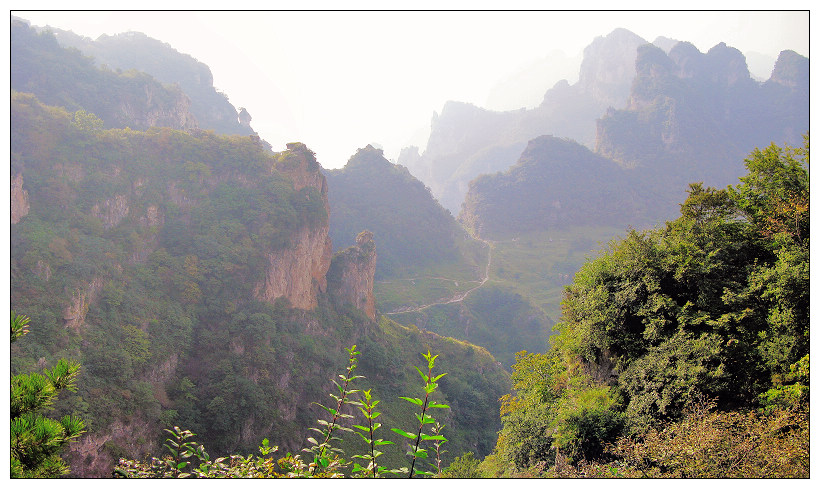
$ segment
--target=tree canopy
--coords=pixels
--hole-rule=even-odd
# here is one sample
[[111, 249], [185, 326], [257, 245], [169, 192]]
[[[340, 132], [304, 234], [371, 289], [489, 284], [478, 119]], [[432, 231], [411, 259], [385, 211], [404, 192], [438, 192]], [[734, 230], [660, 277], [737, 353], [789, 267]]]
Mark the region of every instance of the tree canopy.
[[610, 445], [623, 437], [641, 437], [685, 421], [692, 405], [705, 403], [717, 413], [736, 413], [712, 419], [715, 423], [752, 413], [807, 409], [809, 334], [809, 137], [802, 148], [772, 146], [752, 153], [746, 161], [747, 173], [737, 185], [719, 190], [692, 183], [680, 217], [660, 228], [642, 232], [633, 231], [581, 268], [565, 292], [562, 317], [551, 350], [543, 355], [521, 353], [513, 370], [514, 394], [503, 398], [502, 417], [504, 425], [495, 453], [520, 471], [561, 470], [561, 466], [597, 461], [602, 463], [618, 459]]

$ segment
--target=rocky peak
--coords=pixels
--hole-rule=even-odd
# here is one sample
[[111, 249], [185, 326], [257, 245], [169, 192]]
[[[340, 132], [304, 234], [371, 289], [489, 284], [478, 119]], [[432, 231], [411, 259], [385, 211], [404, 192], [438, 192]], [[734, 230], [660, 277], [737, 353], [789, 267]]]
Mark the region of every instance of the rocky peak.
[[706, 58], [709, 70], [711, 74], [710, 81], [720, 86], [731, 87], [737, 84], [746, 83], [752, 81], [750, 73], [747, 65], [745, 56], [736, 48], [728, 46], [722, 42], [709, 50], [706, 54]]
[[[305, 222], [291, 238], [291, 246], [267, 253], [268, 265], [264, 280], [255, 287], [255, 296], [261, 300], [272, 302], [281, 297], [286, 297], [294, 308], [309, 310], [315, 308], [318, 303], [318, 295], [327, 291], [327, 273], [330, 266], [332, 254], [332, 246], [329, 234], [329, 219], [325, 218], [317, 226]], [[313, 188], [319, 191], [328, 217], [329, 215], [328, 190], [326, 179], [322, 172], [313, 152], [302, 143], [289, 143], [286, 150], [277, 156], [276, 169], [293, 180], [294, 189], [298, 192], [306, 188]]]
[[651, 43], [663, 49], [668, 54], [671, 50], [679, 41], [675, 39], [670, 38], [663, 36], [659, 36]]
[[805, 80], [809, 80], [809, 59], [800, 55], [792, 50], [785, 50], [780, 53], [773, 69], [771, 76], [770, 81], [791, 88], [795, 88], [804, 84]]
[[369, 231], [363, 231], [356, 236], [356, 244], [334, 255], [328, 274], [328, 290], [332, 298], [339, 303], [351, 305], [362, 312], [373, 321], [376, 317], [375, 301], [373, 290], [377, 256], [373, 233]]
[[674, 90], [670, 90], [676, 83], [678, 79], [678, 68], [675, 62], [660, 48], [651, 44], [646, 44], [638, 47], [635, 65], [636, 76], [627, 106], [627, 110], [638, 110], [651, 105], [658, 96], [670, 96]]
[[694, 78], [700, 76], [704, 69], [704, 65], [703, 54], [692, 44], [688, 42], [680, 42], [670, 49], [668, 53], [669, 58], [678, 66], [678, 76], [682, 78]]
[[288, 176], [293, 180], [295, 190], [299, 191], [307, 187], [315, 188], [321, 192], [326, 198], [327, 190], [327, 186], [325, 178], [321, 171], [321, 167], [315, 158], [315, 154], [304, 144], [300, 142], [287, 143], [287, 150], [279, 154], [276, 164], [276, 169]]
[[359, 148], [355, 155], [351, 157], [346, 165], [347, 168], [365, 168], [383, 165], [392, 165], [389, 161], [384, 158], [383, 151], [382, 149], [378, 149], [368, 144], [365, 148]]
[[582, 91], [591, 95], [596, 99], [611, 106], [621, 106], [628, 96], [631, 83], [634, 77], [634, 69], [638, 47], [648, 42], [644, 39], [625, 29], [620, 28], [613, 31], [605, 37], [598, 37], [588, 46], [584, 50], [584, 56], [579, 75], [578, 85]]
[[246, 108], [240, 107], [239, 109], [238, 118], [240, 125], [248, 128], [252, 127], [250, 125], [252, 118]]

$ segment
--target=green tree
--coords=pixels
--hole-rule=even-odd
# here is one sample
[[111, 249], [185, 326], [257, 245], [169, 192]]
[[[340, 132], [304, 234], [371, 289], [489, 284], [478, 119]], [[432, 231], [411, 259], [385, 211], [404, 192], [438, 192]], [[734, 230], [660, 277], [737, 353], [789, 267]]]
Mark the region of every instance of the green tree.
[[99, 131], [103, 129], [104, 125], [103, 121], [94, 114], [83, 110], [78, 110], [73, 113], [72, 124], [79, 129], [84, 131], [93, 132]]
[[[752, 457], [767, 421], [756, 412], [802, 420], [803, 414], [792, 405], [807, 397], [809, 338], [809, 148], [807, 137], [804, 148], [771, 147], [754, 151], [746, 161], [748, 173], [735, 188], [715, 189], [692, 183], [679, 218], [658, 229], [629, 233], [624, 239], [613, 242], [605, 253], [584, 265], [565, 292], [563, 314], [546, 355], [519, 355], [513, 370], [514, 393], [502, 399], [502, 427], [495, 454], [513, 469], [506, 473], [566, 476], [606, 476], [624, 474], [608, 463], [614, 455], [640, 469], [642, 462], [629, 462], [626, 451], [607, 451], [606, 446], [624, 437], [640, 440], [630, 450], [655, 439], [658, 450], [646, 456], [657, 463], [662, 452], [677, 460], [650, 465], [665, 474], [692, 477], [778, 473], [767, 468], [770, 459], [731, 458], [732, 446], [749, 448], [742, 457]], [[715, 399], [708, 418], [714, 426], [700, 436], [690, 436], [692, 423], [708, 420], [705, 414], [692, 416], [687, 410], [701, 399]], [[802, 456], [805, 447], [791, 442], [773, 449]], [[788, 473], [802, 475], [804, 457]], [[796, 441], [805, 433], [796, 429], [788, 432]], [[712, 444], [697, 444], [714, 434]], [[771, 432], [770, 439], [776, 446], [778, 433]]]
[[[85, 431], [84, 421], [68, 414], [59, 420], [47, 418], [43, 414], [51, 408], [60, 391], [64, 389], [74, 391], [76, 378], [80, 368], [79, 364], [60, 359], [55, 367], [40, 374], [36, 373], [16, 375], [11, 380], [10, 436], [11, 440], [11, 477], [16, 478], [40, 478], [57, 477], [68, 473], [69, 468], [60, 455], [61, 450]], [[11, 311], [11, 339], [12, 343], [27, 333], [30, 319], [26, 316], [16, 314]]]

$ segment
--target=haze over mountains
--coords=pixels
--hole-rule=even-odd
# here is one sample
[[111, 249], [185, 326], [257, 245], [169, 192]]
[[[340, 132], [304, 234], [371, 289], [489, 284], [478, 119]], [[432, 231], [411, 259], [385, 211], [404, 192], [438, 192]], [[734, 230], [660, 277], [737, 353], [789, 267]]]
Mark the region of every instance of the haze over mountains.
[[[252, 107], [238, 108], [214, 88], [210, 68], [159, 40], [135, 32], [89, 40], [67, 31], [41, 32], [13, 18], [11, 34], [11, 300], [16, 311], [31, 315], [35, 326], [26, 343], [13, 346], [12, 372], [32, 370], [61, 356], [73, 356], [86, 366], [84, 382], [61, 409], [88, 418], [95, 431], [71, 451], [77, 476], [104, 476], [113, 459], [156, 453], [164, 427], [177, 423], [198, 432], [216, 452], [255, 449], [262, 437], [274, 432], [284, 449], [296, 451], [317, 414], [311, 402], [325, 402], [327, 383], [345, 362], [344, 347], [356, 342], [363, 352], [361, 370], [394, 410], [413, 383], [412, 367], [428, 347], [442, 353], [441, 396], [453, 409], [444, 420], [451, 431], [448, 460], [469, 450], [482, 457], [492, 453], [499, 428], [499, 398], [510, 390], [509, 370], [518, 351], [546, 352], [564, 288], [592, 250], [630, 227], [641, 229], [675, 217], [690, 182], [722, 187], [738, 181], [746, 154], [771, 142], [798, 146], [809, 125], [809, 59], [785, 50], [764, 82], [753, 78], [741, 51], [721, 43], [703, 53], [687, 42], [658, 37], [653, 44], [622, 28], [590, 41], [574, 82], [560, 81], [542, 89], [540, 103], [492, 96], [493, 104], [523, 103], [518, 110], [496, 111], [452, 100], [434, 119], [426, 149], [405, 148], [394, 165], [381, 150], [364, 142], [343, 168], [325, 170], [306, 140], [274, 149], [251, 128]], [[523, 86], [511, 79], [506, 91]]]
[[[542, 135], [570, 138], [595, 151], [599, 141], [597, 120], [604, 117], [609, 109], [622, 109], [626, 107], [636, 75], [635, 64], [639, 46], [646, 45], [647, 41], [624, 29], [617, 29], [606, 36], [595, 39], [585, 50], [577, 82], [560, 81], [546, 91], [540, 105], [531, 109], [497, 112], [457, 102], [449, 102], [433, 121], [431, 133], [426, 149], [420, 155], [418, 148], [406, 148], [397, 160], [431, 188], [434, 196], [456, 216], [459, 212], [471, 180], [479, 175], [505, 170], [514, 164], [530, 140]], [[751, 80], [744, 60], [726, 60], [745, 72], [738, 74], [741, 84], [748, 87]], [[666, 51], [677, 45], [677, 41], [660, 37], [656, 42]], [[732, 95], [742, 105], [750, 94]], [[732, 92], [739, 94], [742, 88], [732, 86]], [[719, 53], [713, 53], [703, 59], [714, 59]], [[704, 91], [714, 88], [703, 85], [699, 88]], [[758, 138], [755, 145], [769, 142]], [[749, 100], [754, 106], [765, 102]], [[693, 74], [682, 73], [681, 77], [686, 78]], [[682, 47], [676, 53], [687, 51]], [[698, 72], [697, 76], [710, 76]]]

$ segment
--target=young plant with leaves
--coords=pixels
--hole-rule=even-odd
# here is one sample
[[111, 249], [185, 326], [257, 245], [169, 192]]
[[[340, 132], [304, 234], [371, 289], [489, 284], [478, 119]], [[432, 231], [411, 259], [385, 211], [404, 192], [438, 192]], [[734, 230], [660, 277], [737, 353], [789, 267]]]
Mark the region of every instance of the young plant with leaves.
[[359, 458], [367, 461], [367, 466], [363, 466], [357, 463], [354, 463], [353, 473], [361, 472], [363, 477], [368, 477], [377, 478], [384, 473], [395, 473], [398, 471], [392, 470], [388, 470], [386, 467], [378, 465], [377, 458], [384, 454], [377, 447], [393, 444], [392, 441], [375, 438], [375, 431], [381, 427], [381, 423], [374, 421], [382, 414], [374, 410], [380, 401], [372, 399], [371, 390], [366, 390], [361, 392], [361, 405], [359, 409], [367, 420], [368, 426], [354, 425], [354, 428], [360, 431], [355, 431], [367, 444], [369, 448], [369, 452], [363, 455], [353, 455], [354, 458]]
[[[171, 435], [163, 446], [168, 450], [169, 454], [162, 458], [153, 457], [150, 462], [144, 462], [121, 459], [113, 471], [114, 478], [266, 478], [281, 476], [277, 470], [290, 468], [285, 464], [267, 456], [279, 449], [271, 446], [265, 438], [259, 448], [261, 455], [243, 457], [238, 454], [211, 460], [203, 445], [190, 439], [197, 435], [187, 430], [182, 430], [175, 426], [173, 430], [165, 429]], [[195, 459], [199, 461], [198, 465], [185, 459]], [[306, 467], [303, 466], [302, 474], [306, 473]]]
[[[411, 458], [411, 465], [409, 469], [409, 479], [416, 475], [424, 475], [435, 476], [433, 472], [420, 470], [415, 468], [417, 458], [428, 459], [428, 453], [426, 448], [419, 448], [422, 441], [444, 442], [448, 441], [439, 432], [430, 430], [432, 434], [423, 433], [426, 425], [438, 426], [436, 420], [428, 413], [428, 409], [439, 408], [448, 408], [450, 406], [432, 401], [431, 397], [438, 387], [437, 381], [447, 373], [440, 374], [434, 377], [432, 372], [438, 355], [432, 355], [428, 349], [428, 354], [422, 354], [428, 363], [426, 375], [419, 367], [415, 367], [425, 382], [424, 389], [425, 395], [424, 399], [405, 397], [401, 398], [420, 407], [420, 412], [415, 415], [420, 424], [415, 434], [393, 427], [393, 431], [410, 440], [413, 444], [411, 448], [407, 453]], [[437, 457], [434, 467], [438, 467], [440, 473], [440, 461]], [[440, 456], [438, 450], [440, 444], [436, 444], [436, 457]]]
[[[351, 400], [349, 396], [361, 391], [350, 389], [351, 381], [364, 377], [352, 375], [357, 367], [357, 356], [361, 353], [356, 350], [356, 344], [348, 350], [349, 356], [349, 361], [346, 373], [339, 375], [341, 382], [333, 381], [339, 391], [339, 395], [331, 394], [329, 395], [337, 401], [335, 409], [318, 403], [314, 403], [329, 413], [332, 417], [330, 421], [319, 419], [318, 423], [323, 427], [310, 429], [320, 434], [324, 441], [318, 442], [313, 436], [307, 439], [313, 446], [302, 451], [314, 453], [313, 461], [310, 465], [310, 475], [315, 476], [320, 469], [325, 472], [334, 473], [343, 465], [343, 461], [339, 459], [338, 455], [343, 453], [342, 449], [332, 446], [331, 441], [341, 441], [332, 435], [336, 430], [347, 431], [353, 430], [339, 424], [341, 419], [354, 417], [341, 411], [345, 405], [361, 406], [358, 401]], [[334, 459], [329, 458], [330, 453], [335, 455]]]

